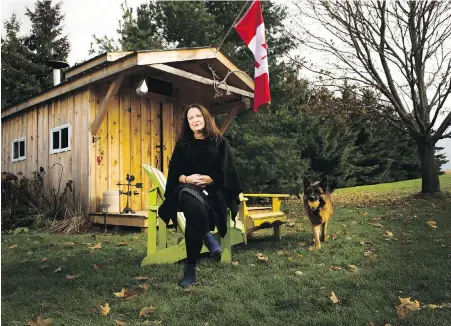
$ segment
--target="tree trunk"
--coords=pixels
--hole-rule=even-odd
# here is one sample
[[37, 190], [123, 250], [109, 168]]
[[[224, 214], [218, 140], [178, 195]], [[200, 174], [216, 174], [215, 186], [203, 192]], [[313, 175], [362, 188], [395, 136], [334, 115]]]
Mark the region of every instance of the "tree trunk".
[[435, 143], [434, 143], [428, 139], [418, 138], [416, 141], [420, 159], [421, 164], [422, 178], [422, 193], [435, 193], [440, 192], [440, 183], [438, 175], [438, 169], [435, 157]]

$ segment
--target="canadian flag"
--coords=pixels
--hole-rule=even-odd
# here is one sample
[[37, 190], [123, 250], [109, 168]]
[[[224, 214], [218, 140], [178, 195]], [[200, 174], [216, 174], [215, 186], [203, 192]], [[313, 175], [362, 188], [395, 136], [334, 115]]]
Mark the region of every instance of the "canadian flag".
[[261, 1], [259, 0], [254, 0], [248, 10], [235, 26], [237, 32], [254, 55], [255, 59], [254, 92], [254, 111], [257, 112], [259, 106], [271, 102], [269, 82], [269, 75], [266, 40], [265, 35], [265, 30], [262, 12]]

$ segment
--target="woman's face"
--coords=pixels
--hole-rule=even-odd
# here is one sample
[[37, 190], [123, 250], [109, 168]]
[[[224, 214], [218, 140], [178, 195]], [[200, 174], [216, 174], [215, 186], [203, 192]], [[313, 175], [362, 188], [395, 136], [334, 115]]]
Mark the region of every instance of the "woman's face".
[[191, 129], [194, 133], [197, 132], [202, 131], [205, 127], [205, 121], [202, 113], [199, 108], [195, 107], [193, 107], [188, 110], [187, 115], [188, 122]]

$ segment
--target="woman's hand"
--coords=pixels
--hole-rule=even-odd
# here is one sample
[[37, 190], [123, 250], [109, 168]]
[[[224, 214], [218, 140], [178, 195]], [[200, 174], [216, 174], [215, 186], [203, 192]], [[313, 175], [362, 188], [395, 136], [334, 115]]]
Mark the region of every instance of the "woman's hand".
[[207, 175], [193, 174], [191, 175], [186, 177], [185, 182], [193, 184], [197, 186], [204, 187], [211, 184], [213, 181], [211, 177]]
[[203, 183], [202, 182], [201, 186], [205, 186], [204, 187], [211, 184], [213, 181], [213, 180], [210, 176], [206, 175], [201, 175], [200, 177], [200, 181], [201, 179]]

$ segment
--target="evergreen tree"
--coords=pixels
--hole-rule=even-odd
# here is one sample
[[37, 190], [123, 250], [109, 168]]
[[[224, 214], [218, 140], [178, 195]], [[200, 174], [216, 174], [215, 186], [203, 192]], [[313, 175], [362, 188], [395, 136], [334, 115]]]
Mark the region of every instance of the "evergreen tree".
[[31, 60], [32, 54], [24, 44], [24, 38], [19, 36], [20, 23], [14, 13], [9, 19], [4, 22], [5, 33], [1, 40], [1, 95], [1, 107], [3, 108], [14, 104], [40, 91], [37, 85], [36, 76], [30, 72], [35, 71], [36, 67]]
[[53, 7], [51, 1], [45, 0], [39, 0], [35, 2], [34, 11], [31, 11], [28, 7], [26, 14], [31, 20], [31, 33], [26, 39], [26, 45], [32, 53], [32, 60], [36, 67], [31, 73], [35, 75], [38, 85], [39, 92], [44, 90], [53, 86], [52, 68], [45, 65], [49, 59], [66, 61], [70, 50], [70, 46], [67, 36], [62, 36], [64, 15], [61, 12], [61, 3], [57, 3]]

